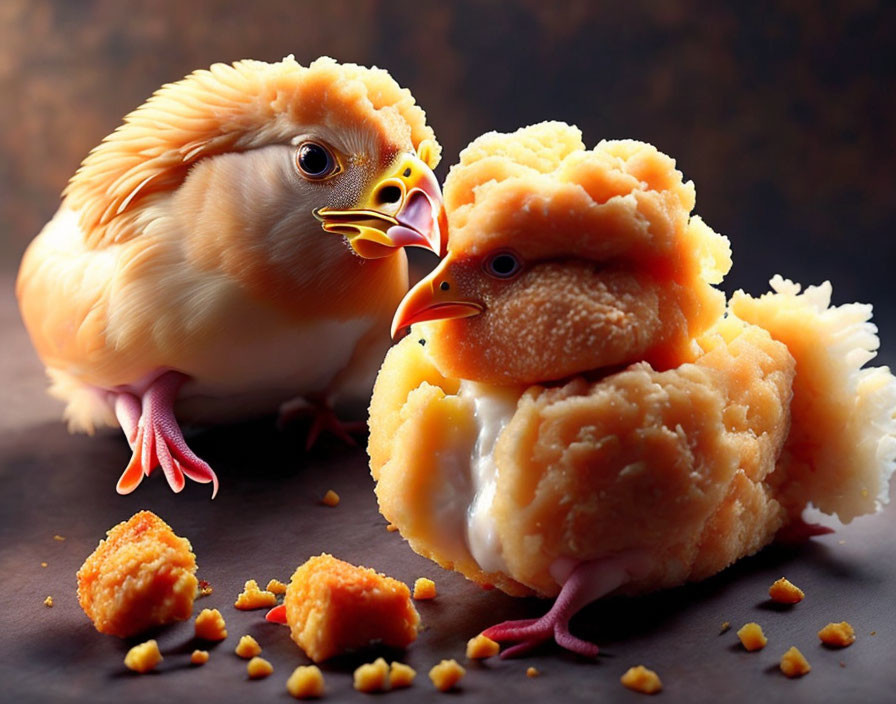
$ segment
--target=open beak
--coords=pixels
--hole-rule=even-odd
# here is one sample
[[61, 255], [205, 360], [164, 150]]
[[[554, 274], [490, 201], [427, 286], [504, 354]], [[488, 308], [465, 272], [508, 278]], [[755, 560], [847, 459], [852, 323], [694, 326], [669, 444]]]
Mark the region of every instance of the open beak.
[[456, 283], [450, 271], [453, 260], [449, 255], [440, 263], [438, 267], [409, 291], [400, 304], [394, 316], [391, 329], [393, 340], [399, 332], [415, 323], [436, 320], [461, 318], [479, 315], [485, 309], [480, 303], [463, 299], [458, 296]]
[[405, 154], [398, 157], [388, 174], [376, 183], [357, 208], [340, 210], [323, 207], [315, 212], [324, 230], [345, 236], [358, 256], [373, 259], [388, 256], [400, 247], [417, 246], [427, 249], [442, 257], [447, 249], [447, 224], [442, 202], [442, 194], [436, 177], [426, 162], [428, 145], [424, 140], [416, 154]]

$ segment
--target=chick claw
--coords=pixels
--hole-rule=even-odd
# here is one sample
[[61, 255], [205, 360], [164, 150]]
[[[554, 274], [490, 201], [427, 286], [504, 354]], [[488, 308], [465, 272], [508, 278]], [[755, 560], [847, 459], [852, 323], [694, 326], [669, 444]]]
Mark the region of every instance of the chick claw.
[[189, 377], [179, 372], [167, 371], [154, 380], [140, 398], [130, 392], [119, 392], [115, 399], [115, 412], [133, 452], [130, 462], [119, 479], [116, 489], [121, 494], [131, 493], [141, 483], [143, 476], [148, 476], [156, 466], [160, 466], [172, 490], [177, 493], [185, 487], [185, 476], [199, 483], [213, 483], [212, 499], [218, 492], [218, 479], [209, 465], [192, 452], [184, 439], [173, 412], [174, 401], [180, 388]]
[[305, 447], [306, 451], [310, 450], [315, 444], [322, 432], [327, 431], [341, 440], [349, 446], [356, 446], [357, 442], [350, 434], [366, 431], [367, 427], [366, 421], [348, 422], [340, 420], [327, 400], [315, 398], [308, 399], [300, 397], [282, 405], [277, 423], [278, 427], [282, 429], [293, 420], [301, 416], [313, 416], [312, 422], [307, 434]]

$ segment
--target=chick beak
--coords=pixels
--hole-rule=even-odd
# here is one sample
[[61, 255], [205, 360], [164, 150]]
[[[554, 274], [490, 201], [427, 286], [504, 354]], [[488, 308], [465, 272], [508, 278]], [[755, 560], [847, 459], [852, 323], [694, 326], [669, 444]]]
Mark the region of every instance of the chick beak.
[[424, 160], [425, 154], [402, 154], [395, 162], [384, 177], [378, 181], [362, 200], [357, 208], [342, 210], [322, 208], [315, 212], [324, 230], [345, 236], [356, 253], [363, 258], [375, 259], [390, 255], [398, 248], [410, 246], [423, 247], [443, 257], [447, 247], [447, 224], [442, 203], [442, 194], [436, 177]]
[[393, 340], [400, 331], [415, 323], [436, 320], [472, 317], [482, 313], [484, 306], [477, 302], [462, 299], [457, 293], [457, 286], [450, 271], [453, 260], [449, 254], [436, 269], [412, 288], [401, 302], [394, 316], [391, 329]]

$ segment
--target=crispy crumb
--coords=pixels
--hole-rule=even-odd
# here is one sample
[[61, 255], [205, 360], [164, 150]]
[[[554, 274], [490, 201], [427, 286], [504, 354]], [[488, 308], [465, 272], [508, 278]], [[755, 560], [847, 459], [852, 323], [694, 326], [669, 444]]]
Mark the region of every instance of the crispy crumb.
[[389, 677], [389, 667], [384, 658], [378, 658], [372, 663], [363, 664], [356, 669], [353, 674], [353, 683], [354, 689], [364, 692], [370, 692], [385, 691], [388, 689]]
[[726, 633], [731, 627], [730, 622], [726, 621], [721, 624], [721, 625], [719, 633], [720, 635]]
[[769, 589], [769, 595], [772, 600], [778, 603], [787, 604], [795, 604], [801, 601], [805, 595], [803, 591], [788, 580], [783, 577], [773, 583]]
[[163, 659], [156, 640], [149, 640], [131, 648], [126, 655], [124, 659], [124, 663], [127, 668], [133, 671], [144, 673], [154, 669]]
[[390, 532], [394, 532], [398, 531], [398, 527], [391, 523], [386, 526], [386, 530]]
[[270, 662], [260, 657], [256, 656], [251, 658], [247, 664], [247, 672], [250, 679], [260, 679], [268, 677], [269, 675], [273, 673], [273, 667]]
[[336, 492], [331, 489], [326, 492], [321, 501], [326, 506], [334, 507], [338, 505], [340, 501], [340, 497]]
[[795, 647], [791, 647], [781, 658], [780, 663], [780, 669], [787, 677], [793, 678], [802, 676], [810, 672], [811, 666], [799, 650]]
[[416, 580], [414, 585], [413, 596], [414, 600], [427, 600], [434, 599], [437, 595], [435, 581], [422, 577]]
[[244, 591], [239, 594], [234, 605], [237, 609], [246, 610], [250, 610], [264, 608], [269, 608], [277, 605], [276, 595], [269, 591], [260, 589], [255, 579], [246, 581]]
[[323, 674], [317, 666], [312, 665], [310, 666], [298, 666], [289, 677], [286, 684], [287, 691], [295, 698], [300, 699], [318, 698], [322, 696], [324, 692], [324, 681]]
[[392, 689], [406, 688], [411, 686], [416, 675], [416, 671], [406, 664], [392, 661], [389, 673], [389, 684]]
[[43, 569], [44, 568], [48, 567], [48, 563], [46, 562], [41, 562], [40, 565]]
[[57, 534], [53, 536], [53, 539], [61, 542], [66, 540], [67, 539], [63, 536]]
[[211, 595], [213, 592], [213, 588], [210, 583], [205, 580], [199, 580], [198, 587], [198, 597], [205, 597]]
[[266, 586], [266, 590], [276, 595], [285, 594], [288, 586], [284, 583], [276, 579], [271, 579]]
[[210, 641], [221, 641], [227, 638], [226, 624], [220, 612], [216, 609], [203, 609], [197, 616], [195, 622], [195, 634], [197, 638]]
[[254, 638], [250, 635], [245, 635], [240, 638], [234, 652], [240, 657], [246, 659], [250, 659], [258, 655], [262, 652], [262, 648]]
[[746, 624], [736, 632], [744, 648], [749, 651], [755, 651], [764, 648], [767, 643], [767, 639], [764, 635], [761, 627], [756, 622], [751, 622]]
[[876, 636], [876, 631], [871, 631], [870, 634], [872, 636]]
[[466, 657], [469, 659], [484, 659], [498, 654], [500, 650], [500, 645], [495, 641], [481, 634], [480, 634], [468, 640], [466, 648]]
[[661, 691], [662, 687], [661, 681], [656, 672], [652, 671], [641, 665], [629, 668], [623, 675], [620, 680], [623, 685], [631, 690], [647, 694], [653, 694]]
[[210, 657], [208, 651], [196, 649], [192, 653], [190, 659], [191, 664], [196, 665], [201, 665], [207, 663]]
[[466, 671], [453, 659], [448, 660], [443, 660], [429, 671], [429, 676], [435, 687], [439, 690], [443, 692], [453, 689], [464, 676]]
[[531, 666], [526, 669], [526, 676], [530, 678], [534, 678], [540, 676], [540, 671], [534, 667]]
[[53, 607], [54, 603], [53, 598], [52, 596], [47, 596], [43, 602], [45, 606], [49, 607]]
[[818, 636], [822, 642], [826, 645], [834, 647], [846, 647], [852, 644], [856, 639], [854, 628], [846, 621], [838, 623], [829, 623], [818, 632]]

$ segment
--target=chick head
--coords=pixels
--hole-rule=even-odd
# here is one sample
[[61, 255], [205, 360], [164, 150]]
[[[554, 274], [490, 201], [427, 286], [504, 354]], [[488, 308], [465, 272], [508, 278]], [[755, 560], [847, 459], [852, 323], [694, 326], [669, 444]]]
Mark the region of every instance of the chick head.
[[422, 323], [413, 331], [425, 341], [427, 353], [444, 375], [498, 384], [532, 384], [646, 360], [658, 368], [674, 366], [691, 357], [692, 340], [722, 315], [725, 296], [710, 285], [720, 282], [731, 266], [729, 241], [689, 214], [695, 203], [695, 186], [683, 179], [673, 160], [648, 144], [635, 141], [602, 141], [592, 150], [585, 150], [579, 129], [560, 122], [544, 122], [509, 134], [487, 133], [466, 147], [445, 182], [445, 202], [450, 234], [447, 258], [406, 296], [393, 321], [393, 333], [413, 323]]

